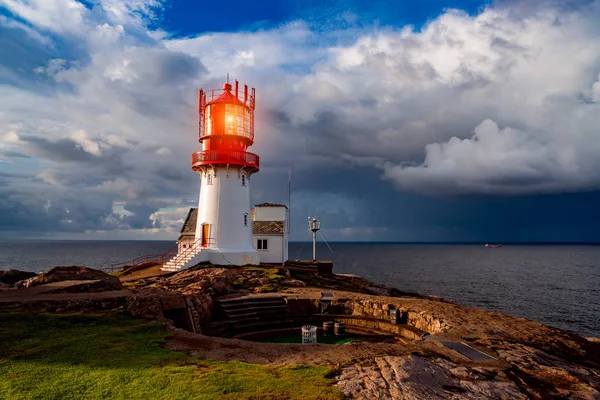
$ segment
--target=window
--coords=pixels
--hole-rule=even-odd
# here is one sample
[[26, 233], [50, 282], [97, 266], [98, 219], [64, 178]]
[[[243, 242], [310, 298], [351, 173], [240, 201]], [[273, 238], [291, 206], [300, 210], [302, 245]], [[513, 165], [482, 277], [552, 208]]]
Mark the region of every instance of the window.
[[209, 171], [209, 173], [207, 173], [206, 183], [209, 185], [212, 185], [213, 183], [212, 179], [212, 175]]
[[248, 214], [246, 213], [244, 213], [244, 226], [248, 226]]
[[257, 249], [260, 250], [267, 250], [268, 248], [268, 243], [267, 239], [258, 239], [257, 242]]
[[246, 186], [246, 177], [243, 173], [241, 177], [242, 181], [242, 186]]

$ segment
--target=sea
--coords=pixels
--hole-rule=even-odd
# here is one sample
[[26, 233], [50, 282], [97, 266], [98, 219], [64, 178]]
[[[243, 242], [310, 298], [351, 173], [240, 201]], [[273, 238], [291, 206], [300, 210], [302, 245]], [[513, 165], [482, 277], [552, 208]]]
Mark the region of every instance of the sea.
[[[499, 248], [487, 248], [480, 244], [342, 243], [320, 243], [318, 244], [317, 259], [334, 261], [334, 272], [359, 275], [375, 282], [395, 287], [401, 290], [437, 296], [465, 305], [518, 316], [577, 333], [587, 337], [600, 337], [600, 245], [506, 244]], [[13, 241], [0, 243], [0, 269], [12, 268], [40, 272], [59, 265], [83, 265], [94, 268], [117, 266], [142, 255], [164, 253], [173, 246], [174, 241]], [[312, 259], [312, 243], [289, 243], [289, 259]]]

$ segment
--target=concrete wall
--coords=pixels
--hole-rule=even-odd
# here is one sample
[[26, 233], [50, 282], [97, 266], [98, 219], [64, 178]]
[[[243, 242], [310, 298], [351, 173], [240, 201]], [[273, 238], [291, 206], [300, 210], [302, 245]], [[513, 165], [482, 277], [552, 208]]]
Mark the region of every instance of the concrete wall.
[[[287, 245], [284, 249], [284, 235], [253, 235], [253, 243], [255, 248], [257, 248], [257, 241], [260, 239], [266, 239], [268, 242], [267, 250], [257, 250], [259, 254], [260, 261], [264, 263], [282, 263], [287, 260]], [[285, 241], [286, 246], [288, 241]]]
[[262, 207], [254, 206], [254, 220], [259, 221], [285, 221], [286, 219], [287, 209], [284, 207]]
[[[425, 312], [418, 312], [407, 308], [400, 303], [394, 304], [382, 301], [343, 299], [334, 299], [329, 308], [329, 313], [334, 314], [345, 314], [349, 316], [358, 316], [381, 320], [382, 327], [388, 326], [384, 324], [390, 321], [390, 309], [394, 308], [400, 311], [401, 318], [400, 322], [416, 329], [433, 334], [446, 331], [448, 328], [447, 324], [441, 319], [435, 316]], [[319, 299], [299, 299], [291, 297], [286, 297], [286, 301], [288, 305], [290, 312], [294, 314], [304, 314], [319, 313]]]
[[224, 167], [207, 168], [201, 175], [201, 182], [196, 233], [196, 240], [202, 237], [203, 224], [209, 224], [209, 247], [216, 250], [227, 259], [244, 259], [249, 264], [259, 264], [259, 254], [254, 247], [252, 239], [252, 224], [250, 212], [249, 185], [251, 180], [246, 177], [244, 186], [240, 169], [234, 166], [228, 168]]
[[195, 240], [195, 238], [190, 236], [191, 237], [186, 237], [182, 239], [178, 242], [178, 253], [180, 253], [184, 250], [185, 250], [194, 244]]

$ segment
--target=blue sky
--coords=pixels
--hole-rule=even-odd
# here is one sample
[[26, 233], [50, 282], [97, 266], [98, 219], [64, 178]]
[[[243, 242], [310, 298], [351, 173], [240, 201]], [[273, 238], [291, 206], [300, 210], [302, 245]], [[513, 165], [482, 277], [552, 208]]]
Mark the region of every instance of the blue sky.
[[167, 5], [160, 15], [160, 21], [156, 24], [179, 37], [189, 36], [204, 32], [215, 32], [250, 31], [276, 27], [285, 22], [296, 20], [302, 20], [319, 27], [347, 26], [351, 24], [363, 26], [403, 26], [409, 24], [413, 25], [418, 29], [428, 20], [436, 17], [448, 8], [456, 8], [471, 14], [475, 13], [491, 1], [468, 0], [458, 1], [425, 0], [416, 2], [388, 1], [381, 0], [369, 1], [310, 1], [270, 0], [257, 2], [237, 1], [208, 3], [189, 0], [183, 0]]
[[175, 239], [188, 209], [198, 203], [199, 178], [190, 168], [190, 154], [197, 150], [195, 96], [197, 89], [219, 87], [227, 74], [257, 88], [256, 141], [251, 150], [261, 156], [261, 170], [251, 181], [251, 202], [287, 202], [287, 173], [292, 170], [293, 240], [304, 240], [306, 216], [319, 215], [323, 220], [323, 231], [329, 240], [428, 241], [599, 241], [600, 151], [600, 0], [360, 2], [346, 1], [215, 2], [144, 0], [0, 0], [0, 238], [145, 239]]

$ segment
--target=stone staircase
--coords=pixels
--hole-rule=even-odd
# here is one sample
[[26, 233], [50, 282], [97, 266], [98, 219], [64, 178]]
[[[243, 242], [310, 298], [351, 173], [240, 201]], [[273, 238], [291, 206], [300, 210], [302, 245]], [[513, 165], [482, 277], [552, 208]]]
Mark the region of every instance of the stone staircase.
[[161, 268], [162, 271], [168, 271], [175, 272], [190, 266], [186, 265], [195, 257], [201, 252], [204, 247], [200, 243], [196, 242], [193, 247], [186, 249], [182, 252], [177, 254], [165, 263]]
[[294, 322], [289, 313], [288, 307], [283, 297], [279, 296], [262, 296], [260, 297], [246, 297], [231, 299], [227, 299], [216, 301], [215, 305], [213, 322], [206, 327], [205, 333], [213, 336], [228, 337], [233, 337], [248, 332], [269, 330], [285, 328], [292, 326]]

